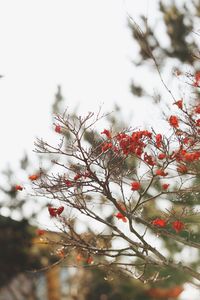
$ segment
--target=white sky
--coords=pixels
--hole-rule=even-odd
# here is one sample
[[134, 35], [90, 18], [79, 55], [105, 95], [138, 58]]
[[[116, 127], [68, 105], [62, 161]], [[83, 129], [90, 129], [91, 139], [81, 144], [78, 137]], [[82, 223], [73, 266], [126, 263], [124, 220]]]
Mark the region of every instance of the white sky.
[[[73, 109], [76, 104], [80, 104], [80, 113], [92, 110], [96, 111], [100, 104], [104, 103], [103, 109], [106, 111], [112, 108], [114, 102], [119, 103], [128, 114], [135, 105], [133, 98], [129, 91], [130, 80], [135, 76], [131, 59], [135, 58], [137, 54], [130, 32], [127, 26], [127, 12], [134, 18], [142, 12], [151, 17], [155, 4], [149, 8], [148, 0], [133, 1], [113, 0], [83, 0], [53, 0], [8, 0], [0, 1], [0, 73], [5, 76], [0, 82], [0, 130], [1, 144], [0, 153], [3, 167], [8, 161], [13, 165], [21, 156], [24, 149], [30, 152], [34, 148], [33, 144], [35, 136], [43, 137], [49, 134], [52, 121], [50, 111], [57, 85], [61, 84], [67, 107]], [[143, 113], [145, 118], [146, 108]]]

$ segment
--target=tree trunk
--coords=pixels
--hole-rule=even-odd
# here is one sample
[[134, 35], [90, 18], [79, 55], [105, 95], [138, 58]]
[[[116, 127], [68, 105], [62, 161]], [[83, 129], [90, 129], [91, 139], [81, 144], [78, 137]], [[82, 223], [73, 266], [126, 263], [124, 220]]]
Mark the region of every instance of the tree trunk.
[[48, 300], [59, 300], [61, 299], [60, 294], [60, 268], [57, 266], [56, 266], [47, 271], [47, 275], [46, 273], [47, 279], [47, 288]]

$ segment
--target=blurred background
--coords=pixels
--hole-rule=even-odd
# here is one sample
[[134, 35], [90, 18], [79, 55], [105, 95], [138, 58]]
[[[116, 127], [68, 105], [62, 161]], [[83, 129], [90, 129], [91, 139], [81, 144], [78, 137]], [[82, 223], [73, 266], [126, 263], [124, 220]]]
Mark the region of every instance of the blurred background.
[[[1, 101], [0, 120], [1, 143], [0, 152], [1, 158], [0, 173], [0, 238], [1, 242], [0, 259], [1, 280], [0, 291], [0, 300], [27, 299], [59, 300], [64, 299], [93, 300], [132, 299], [199, 299], [200, 293], [183, 274], [177, 274], [176, 292], [163, 296], [162, 289], [172, 291], [171, 283], [162, 284], [158, 287], [145, 286], [134, 280], [121, 280], [101, 271], [80, 269], [77, 276], [76, 269], [57, 266], [48, 270], [47, 266], [55, 264], [59, 257], [59, 253], [41, 245], [39, 250], [35, 245], [44, 235], [38, 229], [44, 230], [47, 238], [54, 237], [55, 227], [46, 212], [47, 201], [43, 199], [35, 199], [29, 190], [28, 176], [36, 173], [40, 167], [51, 169], [51, 159], [33, 153], [35, 137], [41, 137], [51, 142], [58, 140], [54, 127], [54, 115], [62, 112], [67, 108], [71, 113], [84, 115], [89, 111], [97, 112], [100, 106], [103, 112], [113, 112], [107, 121], [110, 126], [122, 128], [126, 126], [151, 126], [167, 132], [165, 116], [169, 111], [173, 100], [169, 92], [170, 89], [177, 100], [183, 98], [188, 102], [193, 101], [198, 92], [191, 90], [192, 74], [200, 70], [199, 57], [200, 29], [199, 24], [200, 4], [198, 0], [167, 1], [149, 0], [100, 0], [68, 0], [17, 0], [1, 1], [0, 2], [0, 97]], [[15, 186], [20, 183], [24, 187], [21, 193], [15, 190]], [[158, 69], [150, 55], [148, 49], [154, 54]], [[170, 250], [177, 251], [172, 245], [166, 245]], [[195, 264], [200, 260], [198, 254], [195, 258]], [[163, 85], [162, 78], [169, 90]], [[158, 68], [162, 75], [160, 79]]]

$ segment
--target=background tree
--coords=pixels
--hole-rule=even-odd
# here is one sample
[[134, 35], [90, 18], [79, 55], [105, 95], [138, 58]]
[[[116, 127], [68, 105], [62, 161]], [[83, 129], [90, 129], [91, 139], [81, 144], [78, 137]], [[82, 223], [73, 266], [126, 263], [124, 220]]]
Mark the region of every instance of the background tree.
[[[38, 216], [45, 207], [46, 209], [46, 201], [42, 201], [42, 199], [34, 198], [30, 195], [28, 190], [29, 184], [40, 171], [40, 167], [45, 168], [46, 171], [51, 169], [52, 165], [51, 161], [52, 157], [50, 156], [47, 160], [44, 156], [39, 156], [35, 157], [35, 161], [33, 162], [29, 155], [25, 152], [21, 159], [18, 163], [17, 167], [13, 168], [9, 164], [1, 172], [0, 193], [1, 197], [0, 204], [0, 211], [2, 215], [7, 216], [13, 219], [18, 220], [25, 220], [31, 224], [34, 224], [38, 222]], [[64, 98], [62, 94], [61, 88], [62, 87], [58, 86], [53, 100], [52, 107], [52, 114], [54, 115], [59, 113], [64, 110]], [[54, 125], [51, 130], [55, 131]], [[31, 204], [34, 202], [34, 205]]]
[[[147, 73], [151, 79], [154, 70], [161, 81], [161, 85], [156, 85], [157, 91], [149, 90], [146, 86], [146, 82], [134, 78], [131, 85], [131, 90], [133, 95], [141, 97], [144, 99], [153, 99], [156, 106], [160, 108], [164, 118], [166, 111], [171, 109], [169, 103], [173, 103], [182, 98], [186, 102], [199, 104], [199, 84], [198, 80], [199, 68], [199, 19], [200, 5], [199, 1], [170, 1], [166, 2], [161, 0], [158, 6], [160, 18], [155, 20], [149, 20], [147, 16], [143, 15], [136, 22], [128, 15], [128, 21], [134, 41], [139, 49], [139, 58], [133, 62], [135, 72]], [[187, 205], [194, 209], [198, 206], [198, 193], [189, 193], [183, 196]], [[173, 252], [178, 250], [177, 245], [172, 240], [164, 239], [166, 248]], [[198, 263], [199, 253], [194, 254], [194, 265]], [[199, 184], [198, 175], [193, 184]], [[179, 202], [175, 201], [176, 208], [179, 208]], [[184, 274], [180, 274], [184, 282]]]
[[[150, 73], [155, 67], [159, 69], [168, 87], [172, 81], [172, 76], [179, 77], [180, 75], [180, 80], [192, 84], [193, 76], [199, 69], [199, 32], [198, 23], [199, 19], [200, 5], [198, 0], [188, 1], [170, 1], [168, 2], [160, 0], [158, 5], [159, 9], [158, 14], [162, 17], [153, 21], [149, 21], [147, 16], [142, 15], [138, 21], [139, 27], [129, 15], [129, 27], [131, 30], [133, 38], [137, 45], [139, 50], [139, 57], [137, 61], [134, 61], [134, 68], [137, 73], [140, 69]], [[145, 84], [134, 79], [131, 85], [131, 90], [133, 94], [139, 96], [139, 97], [148, 95], [152, 99], [154, 98], [156, 101], [163, 100], [163, 89], [157, 91], [157, 97], [153, 97], [151, 93], [145, 88]], [[155, 58], [157, 65], [152, 64], [152, 55]], [[177, 80], [175, 84], [177, 85]]]
[[[51, 253], [51, 249], [40, 246], [40, 239], [45, 230], [39, 228], [41, 221], [41, 216], [47, 205], [48, 201], [44, 199], [33, 197], [30, 192], [30, 182], [39, 176], [41, 166], [46, 171], [51, 169], [52, 165], [51, 160], [51, 155], [46, 161], [46, 158], [41, 156], [37, 156], [34, 163], [26, 153], [25, 153], [15, 169], [8, 165], [4, 170], [1, 170], [0, 197], [0, 229], [1, 250], [0, 252], [1, 282], [0, 288], [6, 286], [21, 273], [25, 272], [24, 278], [27, 276], [32, 278], [37, 277], [37, 274], [26, 273], [28, 271], [39, 269], [49, 266], [58, 259], [58, 255], [52, 256]], [[62, 99], [60, 87], [59, 86], [52, 107], [53, 112], [58, 111], [59, 103]], [[39, 246], [35, 248], [34, 243], [37, 243]], [[4, 294], [2, 297], [6, 297]]]

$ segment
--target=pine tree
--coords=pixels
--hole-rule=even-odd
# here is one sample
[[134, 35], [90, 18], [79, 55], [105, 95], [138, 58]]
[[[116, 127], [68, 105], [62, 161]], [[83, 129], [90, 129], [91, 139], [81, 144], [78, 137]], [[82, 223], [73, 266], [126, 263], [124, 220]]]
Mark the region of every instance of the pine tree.
[[[140, 26], [129, 16], [128, 20], [130, 29], [134, 40], [139, 48], [139, 59], [134, 61], [135, 71], [145, 67], [150, 76], [152, 76], [152, 71], [157, 69], [164, 78], [164, 81], [168, 82], [174, 76], [184, 75], [183, 82], [187, 81], [190, 86], [193, 82], [193, 76], [199, 69], [199, 45], [198, 20], [200, 13], [200, 2], [195, 0], [191, 1], [171, 1], [167, 3], [161, 0], [159, 3], [159, 11], [155, 12], [163, 17], [155, 24], [149, 23], [148, 19], [144, 14], [140, 18]], [[133, 79], [131, 86], [131, 90], [134, 95], [139, 97], [148, 95], [144, 84]], [[151, 65], [152, 60], [154, 60], [153, 67]], [[158, 99], [163, 98], [159, 94]]]

